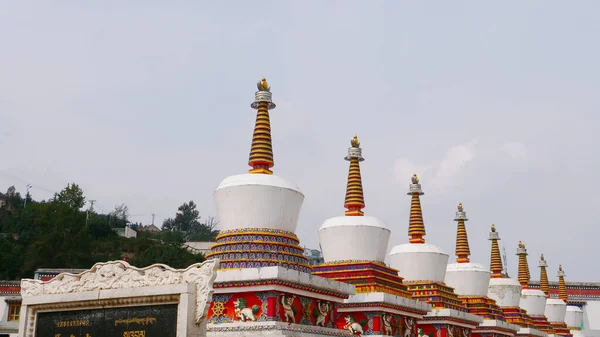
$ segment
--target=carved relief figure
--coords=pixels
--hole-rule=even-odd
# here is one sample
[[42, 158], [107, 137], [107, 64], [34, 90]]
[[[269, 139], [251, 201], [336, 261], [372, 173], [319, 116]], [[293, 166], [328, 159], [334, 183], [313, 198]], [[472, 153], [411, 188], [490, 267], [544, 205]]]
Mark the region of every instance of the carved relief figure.
[[346, 323], [347, 324], [343, 327], [348, 330], [354, 335], [362, 335], [364, 332], [362, 326], [358, 323], [356, 323], [353, 317], [349, 315], [344, 317]]
[[284, 312], [284, 314], [286, 322], [296, 323], [295, 320], [296, 320], [295, 315], [293, 304], [293, 302], [296, 297], [295, 295], [287, 295], [285, 294], [281, 296], [281, 302]]
[[384, 328], [384, 335], [393, 335], [392, 320], [392, 315], [387, 313], [383, 313], [381, 317], [383, 322]]
[[405, 320], [406, 327], [404, 333], [404, 337], [410, 337], [412, 336], [414, 321], [414, 319], [406, 317]]
[[253, 305], [251, 309], [247, 307], [247, 301], [243, 298], [239, 298], [234, 301], [235, 312], [235, 316], [243, 322], [248, 321], [256, 321], [255, 315], [258, 314], [260, 307], [257, 305]]
[[465, 337], [469, 337], [470, 335], [469, 330], [465, 328], [462, 331], [462, 336]]
[[316, 325], [320, 325], [324, 327], [325, 327], [326, 322], [326, 318], [332, 309], [332, 304], [330, 303], [319, 300], [317, 301], [317, 305], [318, 315], [316, 321]]
[[454, 328], [452, 326], [448, 326], [447, 329], [447, 333], [448, 337], [454, 337]]

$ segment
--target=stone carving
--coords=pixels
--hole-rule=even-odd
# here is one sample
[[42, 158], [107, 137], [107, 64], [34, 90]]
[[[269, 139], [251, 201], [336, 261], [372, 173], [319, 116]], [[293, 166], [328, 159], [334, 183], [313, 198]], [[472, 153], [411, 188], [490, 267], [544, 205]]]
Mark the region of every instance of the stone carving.
[[63, 273], [48, 281], [25, 279], [21, 280], [21, 293], [23, 297], [45, 295], [114, 289], [148, 287], [153, 286], [193, 283], [196, 289], [196, 305], [195, 318], [197, 324], [206, 316], [213, 289], [213, 283], [216, 277], [217, 260], [209, 260], [202, 263], [194, 264], [185, 269], [175, 269], [163, 264], [156, 264], [143, 268], [138, 268], [130, 265], [124, 261], [113, 261], [95, 264], [92, 268], [79, 274]]
[[284, 311], [284, 315], [286, 322], [295, 323], [295, 315], [294, 311], [293, 302], [297, 296], [293, 295], [287, 295], [285, 294], [281, 296], [281, 303]]
[[250, 308], [247, 307], [247, 303], [246, 299], [242, 298], [238, 298], [233, 302], [234, 306], [235, 316], [243, 322], [250, 321], [256, 321], [256, 317], [255, 315], [259, 313], [260, 308], [258, 305], [254, 305]]
[[318, 300], [317, 302], [318, 316], [316, 320], [316, 325], [320, 325], [325, 328], [326, 320], [327, 316], [328, 316], [332, 309], [333, 305], [329, 302]]
[[362, 335], [364, 332], [362, 327], [359, 323], [355, 322], [354, 318], [352, 316], [348, 315], [344, 317], [346, 324], [344, 325], [344, 329], [346, 329], [350, 331], [353, 335]]
[[450, 337], [454, 337], [454, 328], [452, 326], [448, 326], [447, 329], [447, 336]]
[[405, 319], [405, 323], [406, 327], [404, 333], [404, 337], [410, 337], [412, 336], [414, 321], [414, 319], [408, 317], [406, 318]]
[[384, 328], [384, 335], [393, 335], [392, 320], [392, 315], [387, 313], [383, 313], [382, 316], [381, 316]]

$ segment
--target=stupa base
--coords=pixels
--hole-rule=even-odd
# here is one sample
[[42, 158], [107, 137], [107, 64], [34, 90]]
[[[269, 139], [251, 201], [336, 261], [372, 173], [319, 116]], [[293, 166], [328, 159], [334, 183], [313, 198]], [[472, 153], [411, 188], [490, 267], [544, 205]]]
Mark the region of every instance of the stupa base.
[[545, 337], [549, 336], [544, 332], [533, 328], [524, 328], [522, 327], [517, 333], [516, 337]]
[[473, 330], [471, 336], [476, 337], [491, 336], [489, 335], [498, 336], [504, 336], [511, 337], [515, 336], [520, 329], [519, 326], [502, 321], [498, 320], [484, 320], [478, 327]]
[[359, 324], [362, 331], [362, 335], [375, 336], [416, 336], [417, 332], [417, 322], [432, 308], [429, 304], [411, 299], [386, 293], [377, 292], [352, 295], [342, 304], [337, 306], [336, 324], [338, 329], [345, 329], [350, 331], [352, 327], [351, 322], [355, 322]]
[[250, 268], [218, 271], [214, 287], [214, 292], [207, 316], [209, 336], [226, 335], [230, 336], [257, 335], [260, 330], [272, 335], [301, 336], [298, 334], [319, 335], [345, 335], [347, 331], [337, 330], [335, 307], [354, 293], [354, 286], [305, 273], [276, 266], [261, 268]]
[[452, 309], [433, 309], [418, 322], [419, 332], [419, 336], [438, 337], [467, 337], [471, 335], [472, 331], [478, 327], [483, 321], [481, 317], [465, 312]]

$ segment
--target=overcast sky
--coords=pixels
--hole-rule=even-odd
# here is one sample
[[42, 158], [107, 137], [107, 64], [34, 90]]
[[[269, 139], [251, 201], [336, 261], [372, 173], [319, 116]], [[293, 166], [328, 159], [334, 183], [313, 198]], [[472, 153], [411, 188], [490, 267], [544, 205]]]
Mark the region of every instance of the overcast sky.
[[297, 232], [303, 245], [318, 248], [317, 230], [326, 218], [342, 215], [348, 164], [344, 159], [351, 136], [358, 134], [366, 161], [361, 166], [367, 206], [364, 213], [383, 219], [393, 232], [389, 248], [406, 242], [410, 199], [406, 194], [412, 173], [419, 173], [425, 194], [422, 199], [428, 242], [439, 245], [454, 258], [456, 224], [453, 220], [457, 202], [462, 202], [470, 220], [467, 225], [473, 261], [489, 265], [489, 227], [495, 222], [507, 251], [510, 274], [516, 277], [517, 261], [515, 253], [519, 239], [527, 245], [532, 278], [539, 279], [538, 260], [543, 252], [550, 265], [549, 278], [555, 281], [558, 264], [562, 263], [569, 281], [599, 281], [600, 269], [595, 259], [599, 236], [600, 162], [598, 147], [600, 126], [599, 9], [598, 1], [506, 1], [493, 4], [465, 1], [410, 2], [344, 1], [109, 1], [87, 2], [68, 1], [4, 2], [0, 5], [0, 131], [3, 153], [0, 165], [0, 190], [14, 184], [21, 193], [29, 182], [35, 199], [45, 199], [71, 182], [78, 182], [100, 211], [109, 211], [122, 202], [131, 208], [132, 220], [148, 224], [155, 212], [158, 224], [175, 213], [182, 201], [195, 200], [203, 216], [217, 215], [212, 193], [224, 177], [246, 172], [255, 112], [249, 106], [254, 97], [256, 79], [266, 75], [278, 107], [271, 114], [276, 174], [298, 183], [306, 197]]

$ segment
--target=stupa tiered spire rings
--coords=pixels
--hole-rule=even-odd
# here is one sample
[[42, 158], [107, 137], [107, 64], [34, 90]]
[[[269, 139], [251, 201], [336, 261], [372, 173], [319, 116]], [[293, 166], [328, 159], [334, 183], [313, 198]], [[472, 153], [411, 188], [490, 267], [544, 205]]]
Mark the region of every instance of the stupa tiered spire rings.
[[517, 254], [515, 254], [519, 256], [518, 273], [518, 280], [521, 285], [523, 289], [527, 289], [529, 286], [530, 276], [530, 272], [527, 259], [527, 251], [524, 243], [521, 240], [518, 245]]
[[417, 174], [415, 173], [411, 179], [412, 184], [409, 185], [409, 191], [407, 194], [412, 196], [411, 201], [411, 205], [408, 231], [410, 243], [420, 244], [425, 243], [424, 237], [426, 234], [420, 201], [420, 196], [424, 194], [421, 188]]
[[468, 219], [466, 216], [466, 212], [464, 212], [462, 203], [459, 203], [457, 209], [456, 216], [454, 220], [458, 222], [456, 242], [456, 263], [466, 263], [470, 262], [470, 251], [465, 223]]
[[502, 259], [501, 256], [498, 242], [500, 239], [499, 234], [496, 230], [495, 224], [491, 224], [491, 231], [489, 235], [489, 239], [492, 243], [491, 250], [491, 257], [490, 264], [491, 278], [504, 278], [503, 271]]
[[364, 214], [362, 210], [365, 206], [363, 188], [359, 162], [365, 161], [362, 155], [362, 150], [360, 147], [360, 143], [356, 134], [351, 140], [351, 146], [348, 150], [348, 154], [344, 159], [350, 162], [347, 185], [344, 207], [347, 209], [345, 213], [346, 216], [363, 216]]
[[257, 83], [258, 90], [255, 94], [255, 100], [251, 105], [252, 108], [257, 110], [257, 114], [252, 141], [249, 159], [249, 166], [253, 167], [248, 172], [250, 173], [257, 174], [272, 174], [271, 168], [274, 166], [274, 160], [272, 144], [271, 133], [269, 110], [273, 109], [277, 106], [272, 101], [272, 95], [270, 86], [264, 77]]
[[539, 263], [540, 271], [540, 290], [544, 292], [545, 293], [547, 298], [551, 297], [550, 296], [550, 290], [547, 272], [547, 269], [548, 265], [546, 260], [545, 259], [543, 254], [541, 254]]
[[562, 268], [562, 265], [559, 265], [558, 275], [559, 281], [559, 299], [563, 300], [566, 304], [568, 301], [568, 297], [565, 280], [564, 277], [566, 276]]

